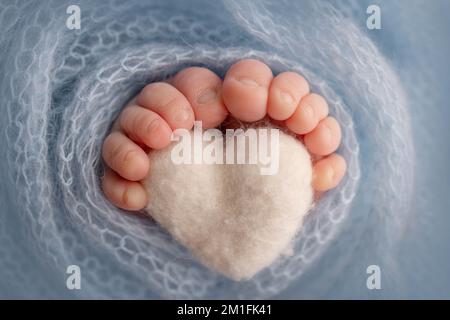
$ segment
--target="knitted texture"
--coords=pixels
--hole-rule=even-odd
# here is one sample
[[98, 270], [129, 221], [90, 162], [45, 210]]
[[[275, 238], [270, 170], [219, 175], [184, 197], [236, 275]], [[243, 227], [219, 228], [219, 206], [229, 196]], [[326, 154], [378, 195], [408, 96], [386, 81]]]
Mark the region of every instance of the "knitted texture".
[[[275, 296], [294, 283], [302, 283], [304, 275], [320, 261], [329, 261], [334, 274], [349, 264], [351, 253], [366, 229], [370, 217], [376, 217], [377, 227], [373, 229], [379, 238], [395, 243], [401, 226], [407, 214], [412, 187], [412, 144], [404, 91], [388, 62], [354, 18], [360, 6], [349, 1], [343, 10], [329, 1], [140, 1], [77, 1], [81, 11], [81, 30], [66, 29], [66, 9], [72, 1], [0, 1], [0, 8], [0, 72], [2, 153], [0, 162], [1, 188], [0, 235], [0, 284], [11, 296], [50, 297], [80, 297], [263, 298]], [[348, 173], [337, 188], [325, 194], [305, 219], [303, 228], [294, 237], [292, 255], [280, 259], [249, 280], [234, 282], [204, 267], [182, 246], [157, 224], [143, 215], [126, 214], [109, 203], [99, 187], [103, 169], [100, 153], [102, 143], [112, 123], [127, 101], [147, 83], [165, 79], [184, 67], [192, 65], [206, 66], [222, 76], [230, 65], [242, 58], [257, 58], [268, 64], [275, 73], [288, 70], [299, 72], [310, 82], [312, 91], [322, 94], [329, 103], [331, 114], [341, 123], [343, 140], [339, 152], [348, 162]], [[73, 263], [81, 267], [83, 291], [65, 290], [65, 269]], [[331, 242], [343, 252], [330, 258], [327, 248]], [[386, 248], [388, 242], [382, 239], [378, 246]]]

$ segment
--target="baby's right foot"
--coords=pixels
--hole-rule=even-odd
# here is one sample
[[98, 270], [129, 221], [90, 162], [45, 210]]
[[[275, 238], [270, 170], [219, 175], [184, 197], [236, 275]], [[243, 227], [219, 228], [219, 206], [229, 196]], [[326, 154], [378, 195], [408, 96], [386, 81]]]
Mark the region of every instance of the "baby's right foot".
[[322, 192], [336, 187], [346, 172], [346, 161], [335, 152], [341, 141], [341, 131], [338, 122], [332, 117], [328, 116], [328, 106], [324, 98], [317, 94], [309, 92], [309, 86], [305, 79], [296, 73], [285, 72], [273, 77], [271, 70], [264, 63], [251, 59], [236, 62], [228, 71], [223, 82], [220, 78], [208, 69], [193, 67], [182, 70], [168, 83], [160, 82], [147, 85], [136, 98], [132, 100], [122, 112], [104, 143], [102, 154], [108, 167], [103, 180], [103, 189], [110, 201], [119, 207], [128, 210], [140, 210], [147, 205], [148, 195], [139, 181], [147, 176], [149, 168], [147, 153], [148, 149], [162, 149], [170, 144], [172, 131], [178, 128], [192, 129], [195, 120], [202, 121], [203, 128], [213, 128], [221, 124], [230, 113], [236, 119], [246, 122], [256, 122], [267, 115], [278, 123], [284, 123], [287, 128], [299, 136], [314, 159], [312, 186], [316, 192]]

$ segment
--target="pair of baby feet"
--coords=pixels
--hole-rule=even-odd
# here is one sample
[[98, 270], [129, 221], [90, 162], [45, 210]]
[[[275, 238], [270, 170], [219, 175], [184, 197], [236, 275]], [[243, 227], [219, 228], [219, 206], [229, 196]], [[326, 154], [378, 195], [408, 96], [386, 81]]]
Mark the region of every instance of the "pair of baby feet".
[[340, 182], [346, 171], [346, 161], [335, 152], [341, 142], [341, 129], [335, 118], [328, 116], [328, 106], [323, 97], [310, 91], [307, 81], [295, 72], [284, 72], [274, 77], [269, 67], [258, 60], [248, 59], [235, 63], [228, 71], [223, 81], [215, 74], [206, 68], [192, 67], [182, 70], [167, 82], [158, 82], [147, 85], [124, 109], [114, 124], [110, 133], [104, 141], [102, 155], [107, 167], [103, 181], [103, 190], [108, 199], [115, 205], [123, 209], [134, 211], [143, 209], [150, 199], [140, 181], [148, 175], [149, 163], [147, 154], [150, 149], [161, 149], [170, 145], [172, 131], [178, 128], [191, 129], [196, 121], [201, 121], [204, 129], [217, 127], [230, 115], [240, 121], [252, 123], [267, 116], [278, 124], [284, 125], [301, 139], [312, 156], [313, 164], [313, 174], [312, 187], [318, 193], [334, 188]]

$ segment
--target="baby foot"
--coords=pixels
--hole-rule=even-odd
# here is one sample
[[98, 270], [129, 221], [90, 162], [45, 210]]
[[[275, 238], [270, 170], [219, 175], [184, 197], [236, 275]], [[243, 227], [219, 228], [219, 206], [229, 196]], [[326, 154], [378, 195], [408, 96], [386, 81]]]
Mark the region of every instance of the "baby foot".
[[341, 141], [341, 129], [335, 118], [328, 116], [328, 105], [322, 96], [310, 92], [308, 82], [296, 72], [285, 72], [274, 77], [268, 66], [258, 60], [249, 59], [236, 62], [228, 71], [223, 82], [218, 76], [208, 69], [196, 67], [187, 68], [177, 73], [170, 83], [159, 82], [147, 85], [136, 98], [129, 103], [120, 115], [103, 145], [102, 156], [108, 167], [103, 180], [103, 190], [110, 201], [118, 207], [133, 211], [145, 208], [149, 200], [146, 192], [140, 181], [148, 175], [149, 163], [147, 154], [149, 149], [163, 149], [169, 145], [172, 131], [178, 128], [192, 129], [195, 120], [201, 121], [204, 129], [216, 127], [222, 123], [229, 113], [236, 119], [246, 122], [254, 122], [260, 120], [266, 116], [284, 125], [301, 139], [314, 160], [312, 186], [317, 194], [336, 187], [344, 176], [346, 169], [346, 163], [342, 156], [335, 153]]

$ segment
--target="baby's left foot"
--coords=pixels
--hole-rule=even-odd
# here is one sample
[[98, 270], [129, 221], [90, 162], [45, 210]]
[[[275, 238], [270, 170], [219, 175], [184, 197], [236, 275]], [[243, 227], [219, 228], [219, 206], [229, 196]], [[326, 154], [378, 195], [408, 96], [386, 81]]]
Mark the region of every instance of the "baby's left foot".
[[195, 120], [202, 121], [203, 129], [212, 128], [222, 124], [229, 112], [236, 119], [246, 122], [255, 122], [267, 116], [279, 123], [283, 123], [300, 138], [314, 159], [312, 186], [316, 192], [322, 192], [336, 187], [346, 172], [346, 162], [342, 157], [335, 153], [341, 141], [341, 129], [336, 119], [328, 115], [328, 105], [322, 96], [310, 92], [308, 83], [302, 76], [293, 72], [285, 72], [274, 77], [268, 66], [257, 60], [249, 59], [237, 62], [228, 71], [223, 82], [217, 75], [205, 68], [193, 67], [182, 70], [168, 83], [160, 82], [147, 85], [141, 92], [122, 112], [103, 146], [103, 157], [108, 167], [103, 182], [103, 188], [106, 195], [116, 206], [129, 210], [139, 210], [147, 206], [148, 196], [139, 181], [147, 176], [149, 168], [147, 149], [162, 149], [170, 144], [172, 131], [179, 128], [192, 129]]

